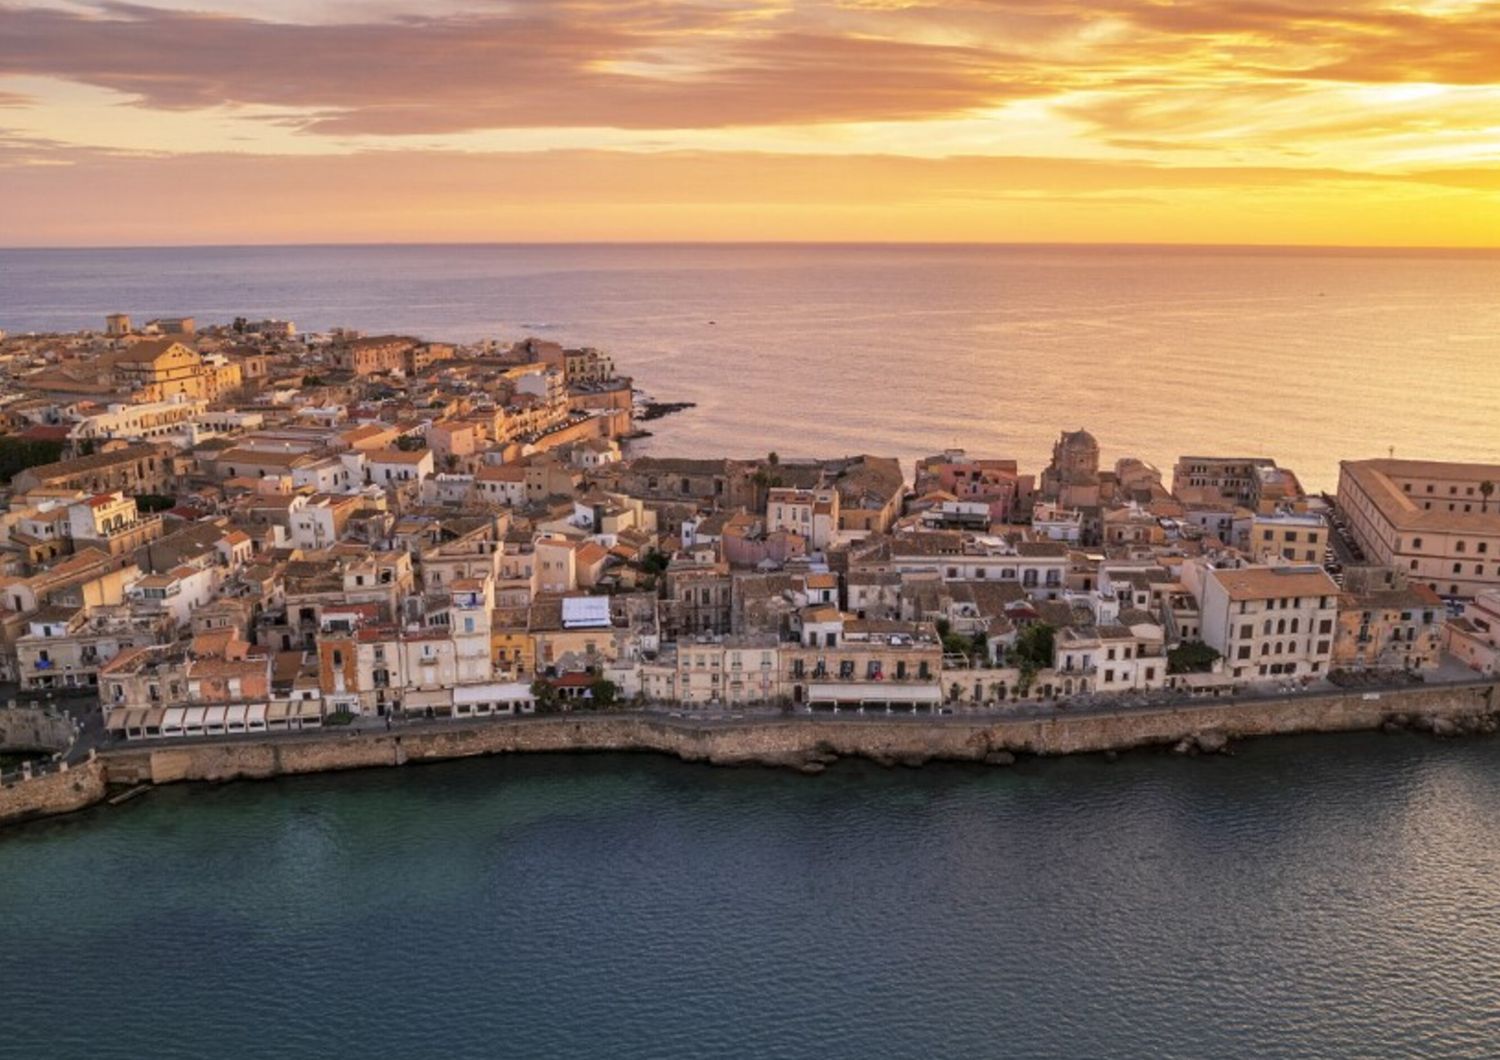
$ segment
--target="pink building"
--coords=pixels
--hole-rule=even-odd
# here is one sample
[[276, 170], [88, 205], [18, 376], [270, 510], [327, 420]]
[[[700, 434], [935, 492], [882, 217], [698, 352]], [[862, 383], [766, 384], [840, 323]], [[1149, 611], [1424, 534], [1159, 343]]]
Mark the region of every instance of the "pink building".
[[1029, 507], [1034, 489], [1034, 476], [1019, 474], [1016, 460], [978, 460], [968, 458], [963, 450], [949, 450], [921, 461], [917, 464], [915, 492], [920, 496], [936, 491], [942, 491], [961, 501], [981, 501], [989, 503], [991, 522], [1011, 522]]

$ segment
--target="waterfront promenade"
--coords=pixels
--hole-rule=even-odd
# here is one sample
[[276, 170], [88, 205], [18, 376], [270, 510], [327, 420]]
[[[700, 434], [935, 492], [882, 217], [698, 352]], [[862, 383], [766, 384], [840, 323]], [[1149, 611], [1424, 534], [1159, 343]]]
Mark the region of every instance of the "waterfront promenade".
[[[100, 801], [110, 787], [190, 781], [226, 781], [400, 765], [496, 754], [646, 751], [714, 765], [762, 765], [818, 774], [839, 757], [863, 757], [887, 765], [918, 765], [931, 761], [1009, 764], [1018, 757], [1110, 753], [1145, 747], [1170, 747], [1190, 752], [1223, 750], [1231, 740], [1286, 734], [1412, 728], [1444, 736], [1494, 731], [1500, 711], [1495, 680], [1468, 679], [1398, 685], [1253, 691], [1215, 697], [1159, 693], [1069, 703], [1024, 701], [997, 708], [942, 709], [932, 713], [867, 708], [836, 711], [648, 708], [481, 717], [402, 719], [366, 718], [318, 729], [157, 739], [111, 740], [96, 726], [86, 726], [56, 765], [5, 787], [0, 824], [76, 810]], [[57, 771], [63, 760], [75, 765], [71, 773]]]

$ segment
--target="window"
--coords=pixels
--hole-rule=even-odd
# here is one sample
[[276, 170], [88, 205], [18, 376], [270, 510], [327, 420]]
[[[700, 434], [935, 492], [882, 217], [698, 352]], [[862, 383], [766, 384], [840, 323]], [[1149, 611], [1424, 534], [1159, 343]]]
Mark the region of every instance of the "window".
[[1421, 537], [1417, 537], [1412, 540], [1412, 549], [1421, 549], [1423, 541]]

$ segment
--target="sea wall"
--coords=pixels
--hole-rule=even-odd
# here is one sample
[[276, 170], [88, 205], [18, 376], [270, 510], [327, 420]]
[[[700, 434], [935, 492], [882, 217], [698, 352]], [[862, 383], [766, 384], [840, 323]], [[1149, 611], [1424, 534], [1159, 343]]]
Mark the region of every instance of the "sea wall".
[[105, 763], [100, 759], [94, 759], [68, 769], [29, 777], [0, 787], [0, 826], [79, 810], [102, 800], [106, 792], [107, 774]]
[[278, 776], [507, 753], [610, 751], [653, 751], [716, 764], [764, 764], [815, 768], [832, 755], [914, 763], [934, 759], [978, 762], [996, 751], [1050, 755], [1120, 750], [1176, 742], [1210, 733], [1232, 739], [1279, 734], [1377, 729], [1396, 716], [1460, 721], [1495, 715], [1500, 706], [1493, 684], [1467, 686], [1210, 703], [1085, 715], [1060, 714], [1043, 718], [877, 718], [781, 717], [709, 723], [641, 715], [564, 715], [363, 733], [343, 731], [256, 740], [244, 739], [107, 751], [110, 778], [117, 782], [209, 781]]

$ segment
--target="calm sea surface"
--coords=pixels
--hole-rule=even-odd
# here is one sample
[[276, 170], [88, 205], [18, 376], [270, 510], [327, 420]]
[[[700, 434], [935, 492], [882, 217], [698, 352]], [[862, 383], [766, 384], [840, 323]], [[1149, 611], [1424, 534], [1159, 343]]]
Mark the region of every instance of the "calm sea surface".
[[264, 783], [165, 788], [126, 806], [28, 826], [0, 835], [0, 1055], [51, 1059], [425, 1057], [788, 1058], [1495, 1057], [1500, 1037], [1500, 743], [1367, 735], [1259, 742], [1229, 760], [1150, 755], [1028, 762], [1010, 771], [956, 766], [890, 771], [851, 761], [816, 779], [756, 769], [726, 770], [643, 756], [505, 758]]
[[311, 331], [338, 325], [462, 340], [530, 334], [609, 348], [654, 397], [698, 401], [695, 411], [658, 422], [650, 447], [661, 454], [824, 455], [866, 450], [910, 459], [955, 444], [1040, 469], [1059, 430], [1086, 425], [1100, 438], [1107, 460], [1129, 452], [1164, 467], [1186, 452], [1265, 454], [1295, 468], [1311, 487], [1333, 487], [1339, 458], [1397, 455], [1495, 460], [1500, 447], [1500, 254], [1106, 248], [709, 246], [459, 246], [0, 251], [0, 327], [14, 331], [102, 326], [103, 313], [118, 309], [138, 318], [189, 313], [207, 322], [277, 314]]

